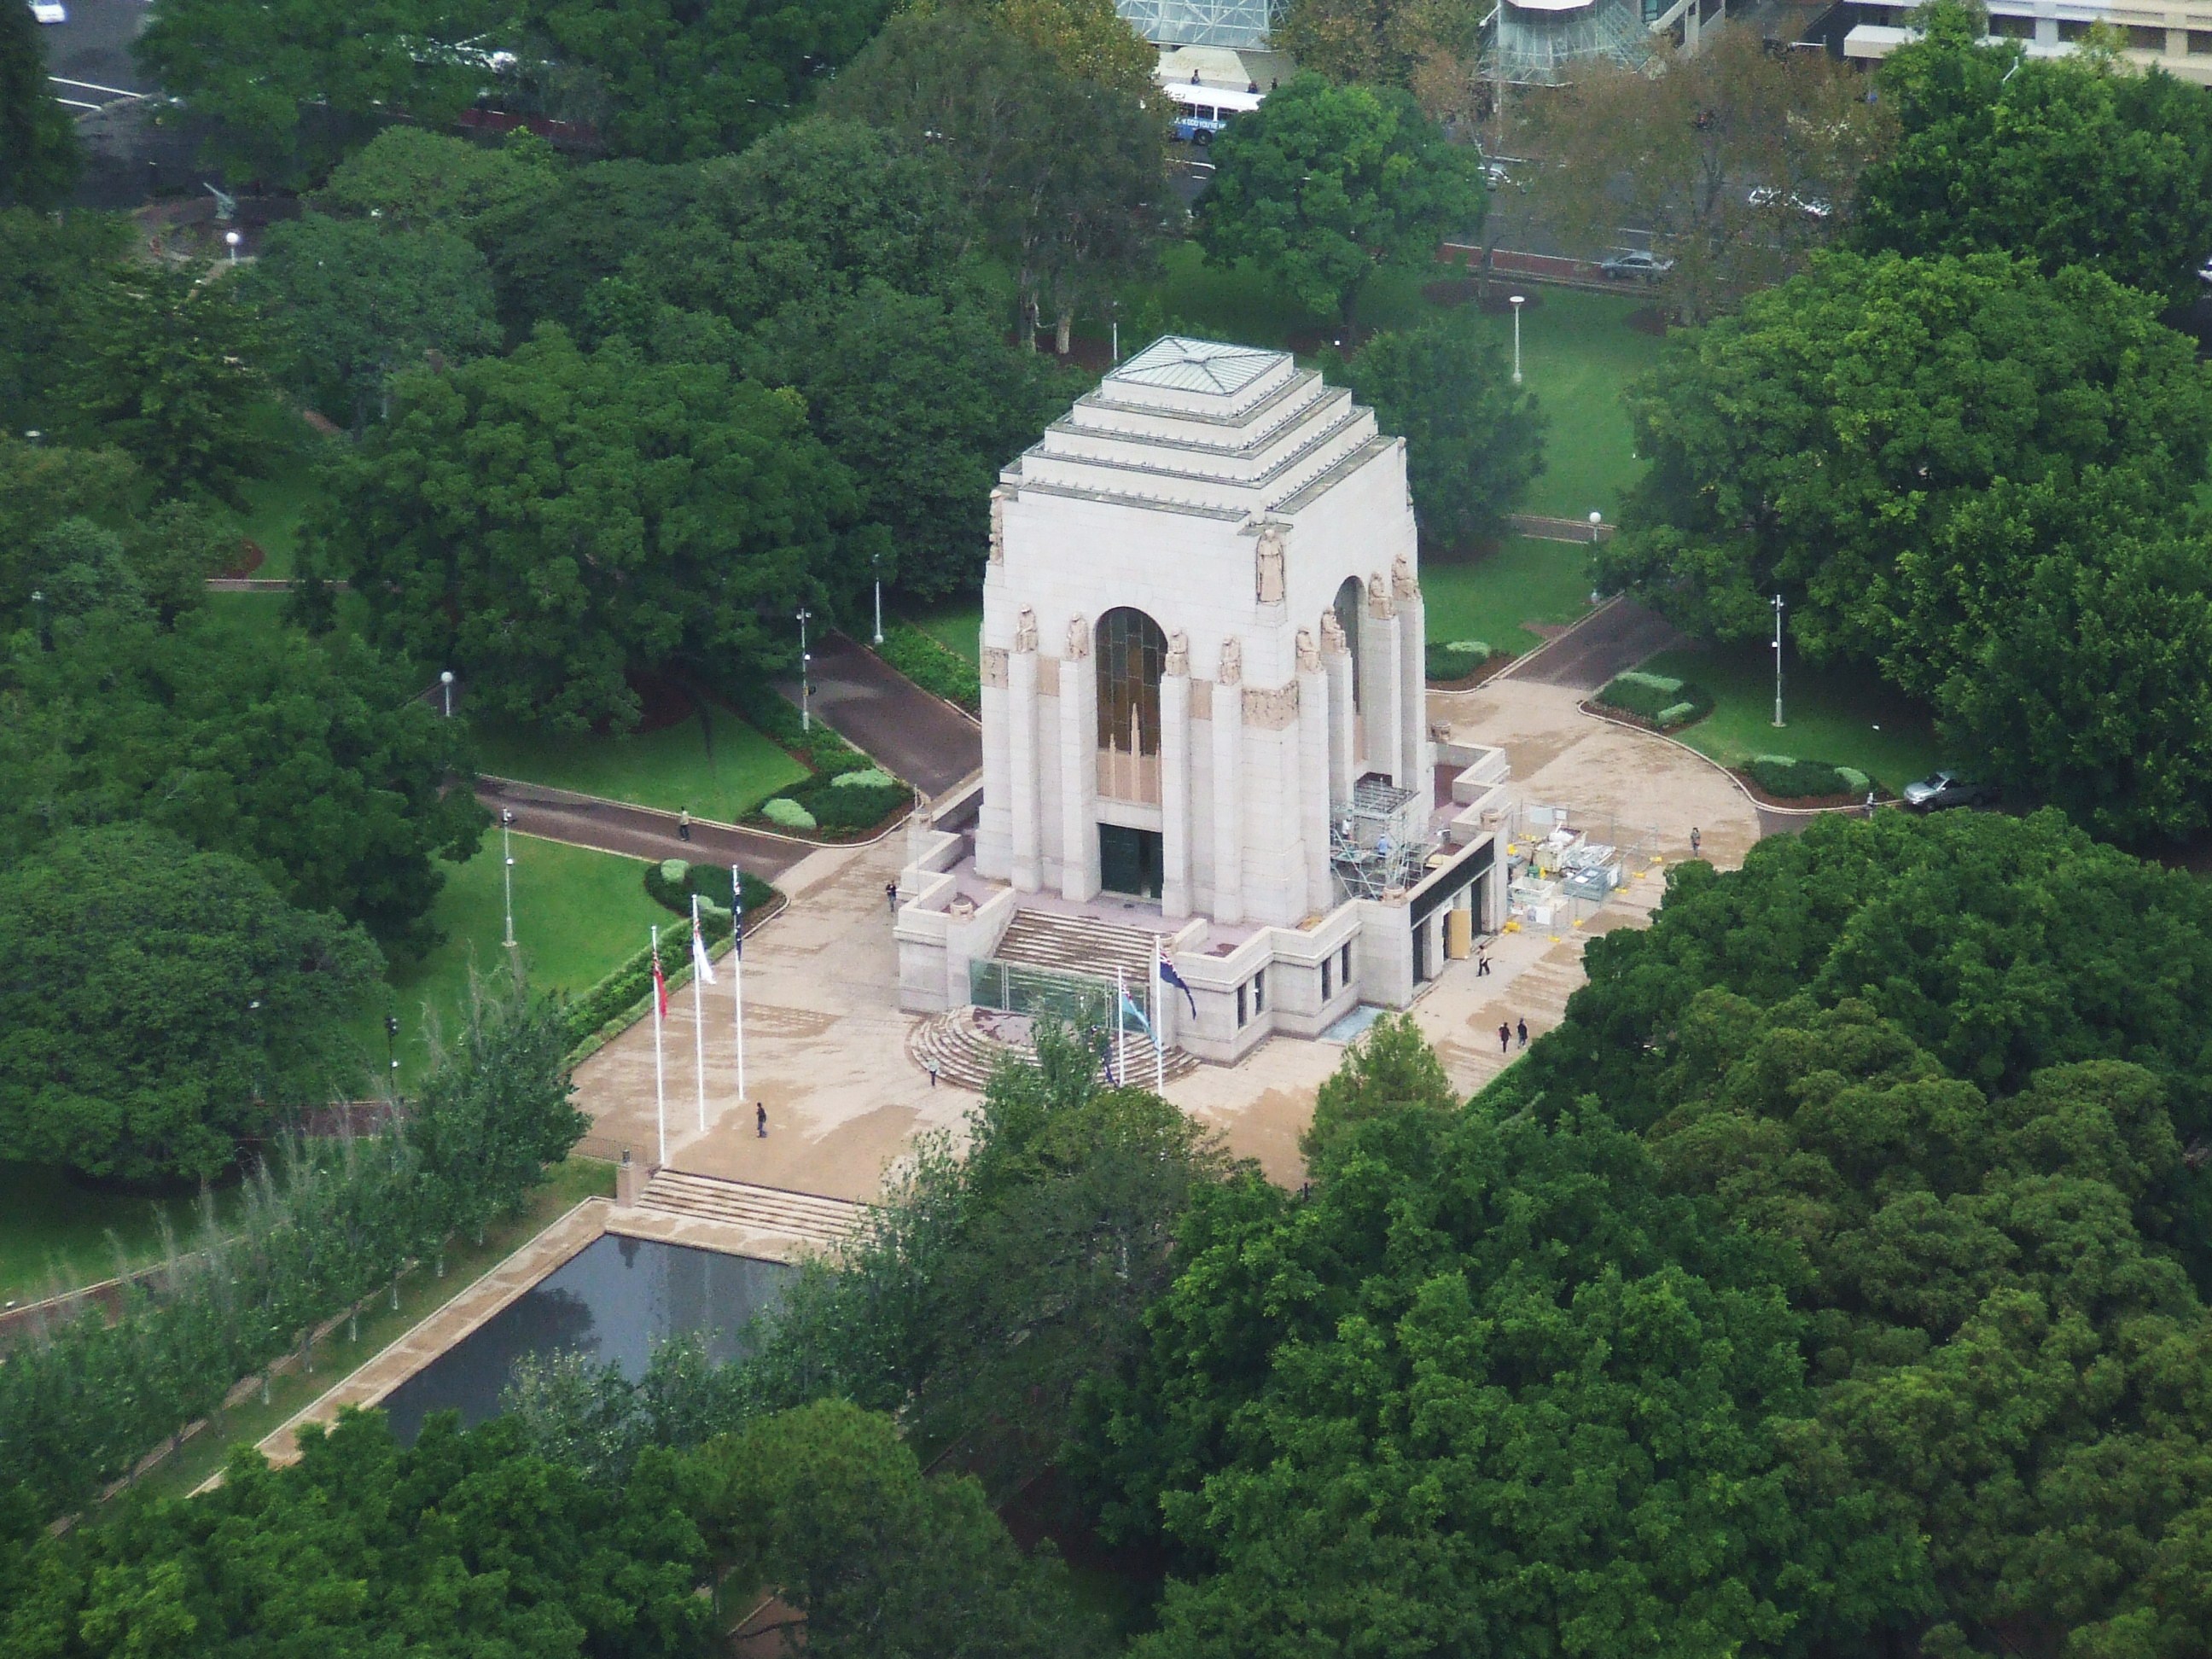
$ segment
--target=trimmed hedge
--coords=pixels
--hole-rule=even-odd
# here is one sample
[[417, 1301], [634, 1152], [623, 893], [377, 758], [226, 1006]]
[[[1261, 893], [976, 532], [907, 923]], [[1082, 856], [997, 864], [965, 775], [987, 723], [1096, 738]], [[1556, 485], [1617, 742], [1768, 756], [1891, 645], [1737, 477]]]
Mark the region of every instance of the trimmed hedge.
[[1425, 676], [1431, 682], [1449, 682], [1466, 678], [1486, 664], [1492, 653], [1490, 645], [1481, 641], [1457, 641], [1441, 644], [1431, 643], [1425, 647]]
[[[1855, 790], [1840, 769], [1825, 762], [1799, 760], [1787, 756], [1771, 755], [1754, 757], [1743, 770], [1765, 793], [1778, 799], [1814, 798], [1864, 793], [1863, 788]], [[1864, 775], [1854, 772], [1852, 775], [1863, 780]]]
[[794, 830], [806, 830], [817, 828], [817, 821], [813, 814], [795, 799], [787, 795], [773, 798], [764, 803], [760, 810], [760, 816], [781, 828]]
[[1869, 775], [1856, 769], [1838, 764], [1835, 769], [1848, 792], [1861, 798], [1871, 791], [1872, 781]]
[[[673, 859], [645, 867], [644, 885], [648, 896], [665, 908], [688, 918], [690, 897], [696, 893], [708, 915], [720, 912], [725, 933], [732, 895], [731, 871], [726, 866], [708, 863], [690, 863]], [[763, 908], [775, 897], [775, 889], [748, 872], [742, 874], [744, 901], [748, 910]]]
[[1665, 729], [1690, 723], [1711, 713], [1714, 703], [1710, 693], [1698, 684], [1669, 677], [1631, 671], [1617, 677], [1595, 695], [1595, 702], [1635, 715]]
[[814, 720], [811, 731], [805, 729], [799, 709], [764, 683], [750, 683], [731, 687], [726, 699], [744, 720], [805, 763], [819, 772], [836, 773], [865, 769], [874, 766], [873, 761], [848, 743], [821, 720]]
[[981, 712], [979, 667], [910, 622], [894, 621], [885, 627], [883, 644], [873, 648], [883, 661], [923, 689], [974, 714]]

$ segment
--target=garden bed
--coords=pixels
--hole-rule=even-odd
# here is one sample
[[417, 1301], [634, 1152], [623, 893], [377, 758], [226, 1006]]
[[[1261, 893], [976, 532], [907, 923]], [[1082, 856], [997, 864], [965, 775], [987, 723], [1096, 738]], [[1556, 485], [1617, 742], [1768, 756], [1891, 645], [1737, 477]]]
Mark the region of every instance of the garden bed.
[[1618, 675], [1589, 700], [1607, 712], [1663, 734], [1692, 726], [1709, 715], [1716, 704], [1711, 693], [1694, 682], [1637, 670]]

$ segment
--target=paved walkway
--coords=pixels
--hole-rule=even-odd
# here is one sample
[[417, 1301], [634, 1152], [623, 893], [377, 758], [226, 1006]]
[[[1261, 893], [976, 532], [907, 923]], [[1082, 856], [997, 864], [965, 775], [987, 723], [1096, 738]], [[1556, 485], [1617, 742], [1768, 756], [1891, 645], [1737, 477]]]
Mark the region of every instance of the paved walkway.
[[[981, 769], [981, 726], [962, 712], [915, 684], [851, 639], [832, 632], [814, 643], [811, 649], [811, 702], [813, 714], [900, 776], [935, 798]], [[796, 705], [799, 684], [793, 680], [777, 686]]]
[[1656, 653], [1687, 644], [1689, 640], [1658, 613], [1626, 597], [1616, 595], [1566, 631], [1510, 664], [1493, 678], [1532, 681], [1573, 688], [1585, 694], [1594, 692]]
[[541, 838], [655, 860], [678, 856], [693, 861], [732, 863], [772, 883], [821, 848], [739, 827], [694, 821], [690, 842], [677, 835], [677, 814], [580, 794], [541, 785], [480, 775], [476, 782], [477, 799], [496, 817], [503, 809], [514, 811], [515, 830]]

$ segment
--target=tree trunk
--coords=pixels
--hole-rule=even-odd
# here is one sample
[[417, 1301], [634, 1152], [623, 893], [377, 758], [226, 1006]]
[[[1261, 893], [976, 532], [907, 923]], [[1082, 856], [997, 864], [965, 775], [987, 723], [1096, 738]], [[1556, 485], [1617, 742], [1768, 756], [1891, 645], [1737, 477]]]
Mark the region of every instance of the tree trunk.
[[1074, 307], [1072, 302], [1061, 307], [1056, 317], [1054, 337], [1056, 354], [1062, 356], [1068, 355], [1072, 343], [1072, 327]]

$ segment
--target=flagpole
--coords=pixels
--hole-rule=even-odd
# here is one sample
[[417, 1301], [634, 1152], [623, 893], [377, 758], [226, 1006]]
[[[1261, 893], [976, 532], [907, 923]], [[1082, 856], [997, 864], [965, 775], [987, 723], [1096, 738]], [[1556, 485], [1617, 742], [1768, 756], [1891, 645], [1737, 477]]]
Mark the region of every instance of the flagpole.
[[704, 1061], [703, 963], [705, 950], [699, 920], [699, 898], [696, 892], [692, 896], [692, 918], [695, 956], [698, 957], [694, 965], [695, 1037], [695, 1056], [698, 1129], [703, 1134], [707, 1127]]
[[654, 978], [653, 994], [656, 1085], [656, 1115], [659, 1152], [658, 1162], [662, 1168], [666, 1165], [666, 1150], [665, 1097], [665, 1074], [662, 1037], [662, 996], [658, 953], [658, 927], [652, 927]]
[[1152, 955], [1151, 981], [1151, 1002], [1152, 1038], [1155, 1047], [1156, 1060], [1156, 1092], [1164, 1092], [1164, 1082], [1163, 994], [1159, 969], [1161, 951], [1160, 936], [1155, 933], [1152, 939]]
[[742, 896], [742, 873], [738, 865], [732, 865], [732, 967], [737, 1087], [740, 1109], [745, 1089], [742, 985], [744, 920]]
[[1127, 1074], [1126, 1059], [1126, 1030], [1123, 1015], [1123, 1006], [1126, 997], [1124, 969], [1117, 964], [1116, 970], [1115, 1028], [1117, 1085], [1126, 1086]]

